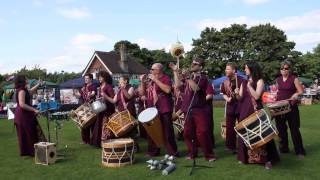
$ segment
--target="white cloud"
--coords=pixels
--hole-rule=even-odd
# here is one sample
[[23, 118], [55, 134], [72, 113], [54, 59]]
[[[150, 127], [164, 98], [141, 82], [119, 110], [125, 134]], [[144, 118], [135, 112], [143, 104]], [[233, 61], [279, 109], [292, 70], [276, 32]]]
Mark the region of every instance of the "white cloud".
[[316, 44], [320, 43], [320, 32], [307, 32], [309, 33], [296, 34], [288, 35], [288, 39], [292, 41], [297, 42], [295, 43], [299, 46], [307, 45]]
[[320, 10], [315, 10], [317, 11], [312, 11], [304, 14], [300, 16], [297, 16], [285, 17], [275, 21], [274, 24], [278, 27], [287, 31], [295, 31], [308, 30], [312, 30], [316, 29], [320, 30], [320, 21]]
[[40, 7], [44, 5], [44, 1], [42, 0], [33, 0], [32, 3], [34, 6]]
[[320, 28], [320, 21], [320, 10], [311, 11], [306, 13], [299, 16], [289, 16], [274, 20], [262, 19], [257, 19], [245, 16], [234, 17], [218, 19], [205, 19], [198, 22], [196, 26], [199, 30], [203, 30], [206, 27], [213, 27], [219, 30], [225, 27], [230, 27], [230, 25], [235, 23], [240, 24], [246, 24], [250, 27], [260, 24], [270, 23], [281, 29], [285, 31], [288, 37], [288, 39], [293, 41], [297, 43], [296, 49], [305, 52], [310, 45], [316, 46], [316, 44], [320, 42], [319, 40]]
[[4, 19], [0, 18], [0, 24], [7, 22], [4, 20]]
[[249, 18], [251, 17], [243, 16], [235, 17], [219, 19], [205, 19], [200, 21], [197, 24], [198, 29], [202, 30], [206, 27], [214, 27], [218, 29], [222, 29], [223, 27], [227, 27], [234, 23], [241, 24], [247, 24], [249, 27], [252, 26], [260, 24], [269, 23], [273, 24], [279, 28], [284, 30], [288, 32], [295, 31], [301, 31], [306, 30], [319, 29], [320, 31], [320, 23], [316, 23], [320, 21], [320, 10], [317, 10], [315, 11], [308, 12], [300, 16], [291, 16], [282, 18], [277, 20], [261, 19]]
[[138, 44], [141, 48], [146, 48], [151, 50], [158, 49], [162, 49], [166, 47], [166, 44], [155, 41], [142, 38], [140, 38], [134, 41], [134, 42]]
[[70, 72], [71, 71], [77, 72], [81, 72], [85, 67], [89, 61], [92, 55], [95, 50], [95, 47], [102, 46], [113, 43], [113, 41], [105, 35], [92, 33], [82, 33], [76, 35], [70, 39], [69, 43], [63, 48], [61, 53], [54, 57], [49, 58], [46, 62], [41, 63], [40, 66], [46, 68], [50, 72], [56, 71], [60, 72], [62, 70]]
[[56, 0], [54, 1], [58, 4], [66, 4], [75, 2], [77, 0]]
[[106, 42], [110, 42], [112, 40], [107, 37], [101, 34], [88, 34], [82, 33], [77, 35], [71, 39], [71, 44], [74, 45], [84, 45], [96, 43]]
[[256, 24], [268, 22], [266, 20], [262, 20], [252, 19], [248, 17], [244, 16], [238, 16], [240, 17], [236, 17], [221, 19], [205, 19], [200, 21], [197, 25], [198, 29], [202, 30], [207, 27], [213, 27], [219, 30], [225, 27], [229, 27], [230, 25], [235, 23], [240, 24], [246, 24], [249, 26], [258, 25]]
[[271, 0], [243, 0], [243, 2], [250, 5], [254, 5], [263, 4], [268, 2]]
[[84, 7], [80, 7], [80, 8], [61, 9], [58, 9], [58, 13], [63, 16], [67, 18], [74, 19], [79, 19], [88, 18], [92, 16], [88, 9], [89, 8]]

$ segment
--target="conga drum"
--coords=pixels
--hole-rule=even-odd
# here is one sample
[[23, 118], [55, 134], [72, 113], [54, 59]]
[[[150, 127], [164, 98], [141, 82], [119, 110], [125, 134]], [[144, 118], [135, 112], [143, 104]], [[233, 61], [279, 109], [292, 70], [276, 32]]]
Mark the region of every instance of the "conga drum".
[[126, 134], [137, 125], [137, 121], [135, 119], [130, 113], [128, 110], [125, 110], [121, 112], [116, 112], [110, 117], [108, 122], [106, 126], [113, 132], [116, 137], [120, 137]]
[[251, 149], [255, 149], [259, 147], [260, 147], [273, 139], [278, 133], [276, 127], [272, 124], [268, 115], [265, 111], [265, 110], [262, 109], [255, 112], [242, 121], [237, 124], [234, 128], [239, 137], [243, 140], [247, 147]]
[[86, 103], [82, 104], [84, 105], [79, 106], [76, 110], [72, 110], [69, 114], [69, 116], [73, 122], [75, 122], [80, 128], [84, 128], [90, 125], [96, 121], [96, 113], [92, 112], [90, 104]]
[[291, 110], [289, 101], [285, 100], [281, 100], [283, 101], [279, 101], [272, 103], [267, 104], [267, 106], [269, 110], [271, 115], [273, 116], [277, 116], [286, 114], [290, 112]]
[[102, 144], [102, 165], [106, 167], [122, 167], [128, 165], [132, 165], [134, 162], [134, 143], [133, 139], [129, 138], [122, 138], [118, 139], [112, 139], [108, 140], [103, 143]]
[[147, 108], [139, 114], [138, 119], [138, 121], [142, 123], [148, 134], [157, 146], [158, 147], [162, 147], [160, 146], [164, 145], [164, 139], [163, 130], [158, 111], [156, 108]]

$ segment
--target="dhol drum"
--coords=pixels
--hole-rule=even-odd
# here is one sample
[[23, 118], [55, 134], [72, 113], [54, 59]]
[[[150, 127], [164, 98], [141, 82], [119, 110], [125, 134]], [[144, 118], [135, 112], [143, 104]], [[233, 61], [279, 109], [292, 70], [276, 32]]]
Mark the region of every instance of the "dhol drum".
[[134, 143], [133, 139], [129, 138], [122, 138], [118, 139], [112, 139], [108, 140], [103, 143], [102, 144], [102, 165], [106, 167], [122, 167], [128, 165], [132, 165], [134, 162]]
[[173, 124], [175, 128], [176, 128], [179, 133], [182, 133], [184, 129], [184, 125], [185, 121], [184, 114], [181, 110], [177, 110], [179, 111], [173, 112], [172, 118], [173, 120]]
[[283, 101], [279, 101], [272, 103], [267, 104], [267, 106], [269, 110], [271, 115], [274, 116], [283, 115], [290, 112], [291, 110], [289, 101], [285, 100], [281, 100]]
[[135, 119], [130, 113], [128, 110], [123, 110], [125, 111], [114, 113], [109, 119], [109, 120], [106, 125], [108, 129], [109, 129], [113, 132], [116, 137], [120, 137], [126, 134], [137, 125], [137, 121]]
[[221, 123], [221, 135], [222, 139], [226, 140], [226, 120], [223, 120]]
[[242, 121], [237, 124], [234, 128], [237, 133], [241, 139], [245, 142], [246, 146], [250, 148], [251, 149], [255, 149], [265, 144], [274, 138], [274, 136], [278, 134], [276, 127], [272, 124], [268, 115], [265, 111], [266, 110], [262, 109], [255, 112]]
[[91, 110], [90, 104], [86, 103], [82, 104], [84, 105], [79, 106], [76, 110], [72, 110], [69, 114], [70, 117], [72, 121], [74, 121], [80, 128], [84, 128], [90, 125], [95, 122], [96, 118], [96, 114], [93, 112]]
[[142, 123], [148, 134], [157, 146], [160, 147], [163, 145], [164, 145], [164, 139], [163, 130], [158, 111], [156, 108], [147, 108], [139, 114], [138, 119], [138, 121]]

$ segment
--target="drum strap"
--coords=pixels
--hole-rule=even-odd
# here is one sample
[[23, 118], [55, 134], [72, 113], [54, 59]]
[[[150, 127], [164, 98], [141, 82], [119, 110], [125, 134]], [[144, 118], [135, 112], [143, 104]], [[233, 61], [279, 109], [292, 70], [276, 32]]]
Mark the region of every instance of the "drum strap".
[[257, 111], [257, 104], [255, 99], [248, 88], [247, 86], [248, 95], [249, 93], [251, 100], [251, 101], [255, 111]]
[[123, 106], [127, 111], [127, 105], [129, 104], [125, 102], [124, 95], [123, 91], [121, 89], [120, 95], [120, 99]]
[[158, 96], [156, 90], [156, 85], [157, 84], [153, 83], [152, 91], [153, 99], [153, 105], [155, 106], [158, 100]]

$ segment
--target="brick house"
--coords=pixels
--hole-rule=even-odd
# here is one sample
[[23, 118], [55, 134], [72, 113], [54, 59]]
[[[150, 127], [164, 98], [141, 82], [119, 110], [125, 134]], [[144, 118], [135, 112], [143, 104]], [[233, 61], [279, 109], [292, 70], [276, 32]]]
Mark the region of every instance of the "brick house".
[[148, 73], [148, 71], [144, 65], [143, 65], [137, 61], [137, 59], [126, 53], [126, 50], [124, 46], [121, 46], [119, 52], [120, 50], [120, 53], [115, 51], [106, 52], [102, 51], [95, 51], [88, 64], [83, 72], [82, 76], [83, 76], [87, 73], [92, 73], [95, 79], [96, 75], [99, 71], [104, 70], [110, 73], [112, 76], [114, 80], [118, 81], [121, 75], [127, 75], [132, 79], [137, 79], [140, 75]]

